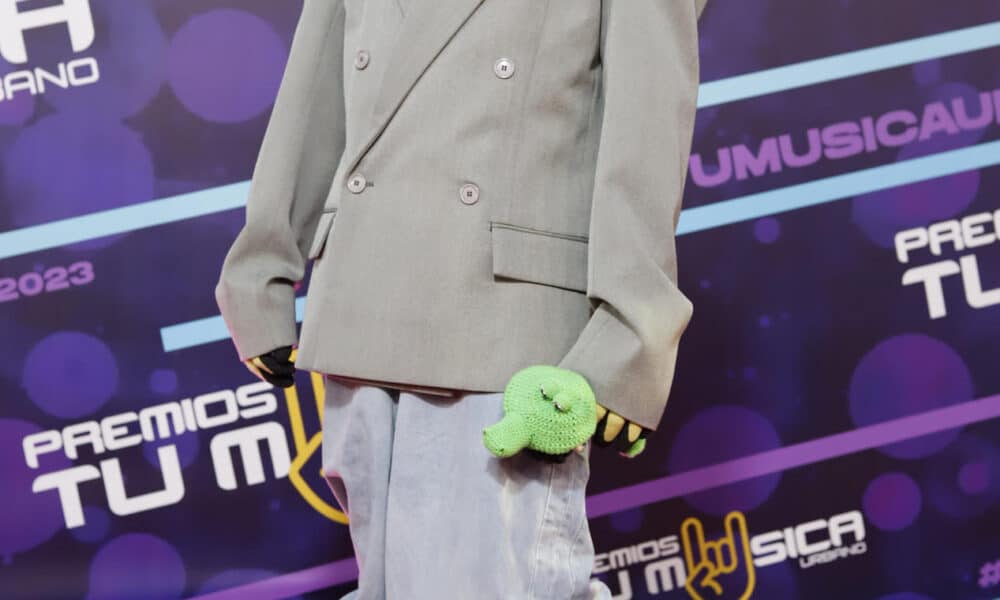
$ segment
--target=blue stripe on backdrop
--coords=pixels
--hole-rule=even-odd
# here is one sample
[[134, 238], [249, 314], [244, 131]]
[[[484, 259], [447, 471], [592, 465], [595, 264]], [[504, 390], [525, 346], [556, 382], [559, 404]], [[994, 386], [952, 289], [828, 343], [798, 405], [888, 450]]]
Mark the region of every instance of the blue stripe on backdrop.
[[699, 90], [698, 107], [706, 107], [859, 75], [953, 55], [1000, 46], [1000, 21], [835, 55], [741, 75], [703, 84]]
[[0, 233], [0, 259], [11, 257], [115, 234], [119, 234], [211, 214], [244, 206], [250, 182], [246, 181], [142, 203], [60, 220]]
[[[866, 193], [993, 165], [1000, 164], [1000, 140], [945, 152], [749, 195], [682, 211], [677, 231], [678, 235], [697, 232], [760, 217], [831, 202]], [[229, 335], [221, 316], [216, 316], [161, 328], [164, 350], [168, 352], [227, 339]], [[296, 305], [297, 321], [301, 321], [304, 298], [299, 298]]]
[[1000, 164], [1000, 140], [990, 142], [811, 181], [744, 196], [682, 211], [677, 231], [678, 235], [710, 229], [734, 223], [834, 201], [868, 193], [962, 172]]
[[[165, 352], [188, 348], [220, 341], [231, 337], [222, 316], [214, 316], [185, 322], [161, 328], [160, 332], [162, 344]], [[296, 322], [301, 322], [304, 314], [305, 298], [300, 296], [295, 302]]]
[[[849, 77], [956, 54], [1000, 46], [1000, 21], [913, 39], [741, 75], [702, 84], [699, 90], [698, 107], [705, 107]], [[0, 233], [0, 259], [96, 238], [151, 227], [244, 206], [249, 181], [224, 186], [53, 222]]]
[[[1000, 145], [1000, 141], [987, 143], [753, 194], [682, 211], [677, 235], [701, 231], [756, 218], [829, 202], [861, 194], [994, 165], [1000, 163]], [[912, 63], [1000, 45], [1000, 21], [737, 76], [703, 84], [699, 93], [699, 107], [709, 106], [862, 74]], [[0, 233], [0, 259], [106, 236], [128, 232], [243, 207], [250, 184], [246, 181], [237, 183]], [[193, 347], [226, 339], [230, 336], [220, 315], [161, 328], [161, 341], [166, 352]], [[301, 321], [304, 308], [304, 297], [296, 301], [296, 320]]]

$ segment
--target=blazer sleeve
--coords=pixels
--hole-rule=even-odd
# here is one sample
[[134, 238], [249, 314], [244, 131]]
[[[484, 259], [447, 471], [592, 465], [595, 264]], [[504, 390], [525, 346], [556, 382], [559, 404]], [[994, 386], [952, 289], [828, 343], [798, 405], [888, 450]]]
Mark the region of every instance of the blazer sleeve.
[[589, 230], [587, 295], [595, 308], [587, 325], [558, 365], [585, 375], [601, 404], [645, 428], [657, 429], [672, 385], [679, 341], [692, 315], [694, 306], [678, 287], [674, 234], [679, 216], [693, 134], [699, 80], [698, 21], [706, 0], [603, 0], [600, 51], [603, 93], [602, 116]]
[[343, 73], [343, 45], [344, 15], [343, 0], [305, 0], [292, 42], [289, 57], [255, 165], [247, 199], [245, 223], [225, 257], [215, 291], [216, 299], [241, 361], [297, 342], [295, 311], [295, 284], [304, 278], [308, 250], [345, 145]]

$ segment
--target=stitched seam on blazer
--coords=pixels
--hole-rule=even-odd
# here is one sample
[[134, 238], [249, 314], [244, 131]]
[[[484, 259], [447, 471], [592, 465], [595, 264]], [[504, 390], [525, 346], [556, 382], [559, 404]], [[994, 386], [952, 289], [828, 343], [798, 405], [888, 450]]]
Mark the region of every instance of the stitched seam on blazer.
[[[597, 115], [598, 100], [602, 91], [603, 65], [601, 63], [599, 72], [593, 79], [590, 104], [588, 109], [586, 126], [582, 134], [580, 145], [583, 146], [590, 137], [594, 128], [594, 120]], [[592, 155], [582, 152], [577, 155], [575, 168], [580, 171], [585, 159], [590, 159]], [[593, 203], [593, 195], [594, 183], [592, 178], [589, 186], [591, 190], [591, 207]], [[596, 166], [596, 156], [597, 148], [600, 144], [600, 138], [594, 150], [593, 162]]]
[[501, 214], [509, 216], [515, 195], [514, 187], [519, 179], [516, 175], [518, 168], [521, 146], [526, 128], [524, 117], [529, 99], [535, 89], [532, 85], [536, 66], [541, 47], [543, 37], [548, 20], [548, 16], [551, 0], [546, 0], [541, 23], [537, 31], [535, 47], [532, 52], [526, 79], [525, 90], [521, 95], [520, 104], [515, 121], [516, 129], [515, 135], [511, 136], [511, 145], [508, 151], [509, 155], [506, 159], [506, 166], [510, 187], [507, 191], [504, 209]]
[[[342, 12], [346, 22], [346, 8], [343, 0], [341, 0], [333, 12], [324, 32], [323, 38], [319, 47], [321, 54], [319, 61], [320, 66], [327, 61], [327, 49], [329, 45], [331, 36], [334, 31], [334, 26]], [[314, 77], [310, 83], [309, 90], [309, 101], [306, 113], [311, 117], [316, 108], [318, 95], [316, 91], [319, 85], [319, 77]], [[301, 158], [305, 144], [300, 151], [300, 159], [298, 160], [295, 177], [296, 182], [301, 176], [302, 162]], [[329, 193], [321, 203], [321, 215], [325, 210], [325, 206]], [[293, 190], [291, 204], [295, 203], [297, 199], [297, 190]], [[331, 176], [329, 189], [336, 177], [336, 168]], [[341, 78], [340, 87], [342, 91], [344, 86], [342, 74], [337, 76]], [[343, 57], [343, 47], [338, 52]], [[340, 27], [345, 28], [347, 23], [342, 23]], [[311, 239], [315, 239], [315, 228]], [[343, 36], [341, 36], [341, 43], [343, 43]], [[338, 162], [341, 157], [337, 157]], [[318, 218], [316, 224], [318, 225]]]
[[[320, 258], [325, 249], [333, 225], [333, 221], [336, 217], [337, 209], [335, 206], [334, 208], [322, 211], [317, 227], [310, 244], [307, 259], [312, 260], [316, 260]], [[331, 222], [325, 227], [320, 229], [319, 225], [322, 221], [322, 217], [327, 214], [331, 214]]]
[[584, 243], [588, 243], [589, 238], [585, 236], [555, 232], [518, 225], [494, 221], [490, 221], [490, 230], [497, 228], [505, 229], [527, 233], [569, 240]]
[[[573, 348], [576, 351], [564, 357], [560, 364], [570, 364], [577, 361], [581, 362], [585, 364], [597, 350], [595, 340], [599, 340], [600, 336], [610, 323], [613, 317], [610, 313], [607, 312], [607, 307], [602, 307], [606, 302], [602, 301], [594, 311], [591, 317], [600, 320], [591, 328], [585, 328], [581, 336], [577, 341]], [[596, 398], [597, 402], [603, 405], [605, 401], [603, 398]]]

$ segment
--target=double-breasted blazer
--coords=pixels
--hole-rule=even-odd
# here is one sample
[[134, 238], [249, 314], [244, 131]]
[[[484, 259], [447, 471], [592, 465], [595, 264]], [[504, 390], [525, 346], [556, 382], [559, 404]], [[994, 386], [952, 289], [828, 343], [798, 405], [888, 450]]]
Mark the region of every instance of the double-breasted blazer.
[[[472, 391], [501, 391], [513, 373], [531, 364], [554, 364], [584, 374], [601, 404], [642, 426], [656, 430], [668, 398], [680, 339], [692, 315], [692, 304], [678, 287], [674, 236], [687, 172], [699, 81], [698, 20], [707, 0], [306, 0], [253, 175], [244, 226], [226, 256], [215, 293], [241, 360], [297, 343], [296, 367], [357, 378]], [[300, 336], [296, 333], [295, 288], [313, 261]]]

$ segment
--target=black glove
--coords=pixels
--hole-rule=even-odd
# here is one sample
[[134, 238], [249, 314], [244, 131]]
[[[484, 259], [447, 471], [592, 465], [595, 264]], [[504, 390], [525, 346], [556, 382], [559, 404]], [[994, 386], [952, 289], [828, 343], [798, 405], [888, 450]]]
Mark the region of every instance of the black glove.
[[550, 463], [563, 463], [566, 459], [573, 451], [566, 452], [561, 454], [552, 454], [546, 453], [530, 448], [524, 448], [522, 452], [539, 461]]
[[281, 388], [287, 388], [294, 385], [294, 376], [296, 369], [292, 360], [292, 346], [283, 346], [267, 353], [244, 361], [245, 366], [259, 378]]

